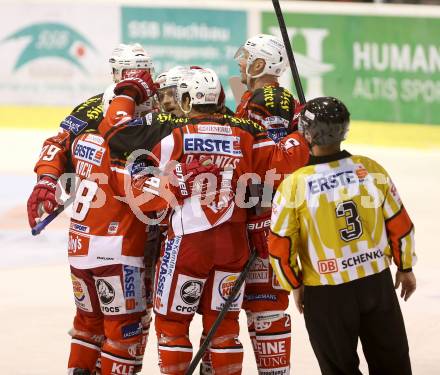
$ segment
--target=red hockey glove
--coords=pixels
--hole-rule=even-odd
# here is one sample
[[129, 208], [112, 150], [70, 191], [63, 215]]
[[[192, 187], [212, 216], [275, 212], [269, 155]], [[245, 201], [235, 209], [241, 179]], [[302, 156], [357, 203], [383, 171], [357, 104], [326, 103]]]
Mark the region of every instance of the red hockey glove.
[[268, 212], [260, 216], [254, 216], [249, 219], [247, 223], [247, 227], [249, 239], [250, 246], [256, 250], [260, 258], [267, 259], [268, 257], [268, 249], [267, 238], [269, 233], [271, 221], [271, 211]]
[[189, 163], [178, 163], [174, 168], [170, 177], [170, 188], [172, 192], [178, 200], [181, 200], [206, 191], [207, 187], [205, 186], [199, 186], [195, 187], [194, 183], [197, 177], [198, 176], [205, 173], [211, 174], [215, 177], [216, 187], [218, 182], [220, 173], [219, 168], [208, 159], [201, 159], [194, 159]]
[[140, 71], [139, 73], [130, 77], [124, 79], [117, 83], [114, 89], [115, 95], [119, 95], [125, 93], [131, 96], [129, 92], [128, 94], [126, 90], [131, 89], [135, 93], [133, 98], [138, 105], [145, 102], [149, 98], [156, 94], [157, 90], [157, 85], [154, 83], [150, 74], [148, 71]]
[[41, 216], [41, 212], [39, 210], [41, 203], [46, 213], [52, 213], [58, 204], [55, 198], [57, 181], [53, 178], [49, 176], [43, 176], [37, 183], [34, 188], [27, 202], [27, 208], [29, 225], [33, 228], [37, 224], [36, 219]]

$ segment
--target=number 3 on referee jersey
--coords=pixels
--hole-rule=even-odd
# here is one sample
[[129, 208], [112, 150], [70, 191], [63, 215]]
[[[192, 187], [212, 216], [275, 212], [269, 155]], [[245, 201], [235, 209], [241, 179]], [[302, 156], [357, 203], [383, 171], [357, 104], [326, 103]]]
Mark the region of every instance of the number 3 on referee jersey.
[[339, 230], [341, 238], [347, 242], [359, 238], [362, 234], [362, 224], [360, 220], [355, 202], [350, 200], [339, 203], [336, 207], [336, 217], [344, 217], [346, 222], [346, 227], [340, 230]]

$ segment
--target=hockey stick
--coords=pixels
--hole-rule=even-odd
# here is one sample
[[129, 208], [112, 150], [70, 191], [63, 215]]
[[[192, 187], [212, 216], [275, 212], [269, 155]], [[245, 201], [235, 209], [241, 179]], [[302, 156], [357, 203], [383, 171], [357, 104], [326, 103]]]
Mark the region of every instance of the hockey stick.
[[203, 343], [200, 347], [198, 351], [192, 360], [185, 374], [186, 375], [192, 375], [205, 352], [209, 346], [212, 339], [214, 335], [222, 321], [225, 315], [228, 311], [236, 296], [240, 290], [257, 256], [257, 252], [253, 251], [249, 259], [244, 268], [237, 279], [231, 292], [223, 307], [208, 333]]
[[285, 22], [279, 2], [279, 0], [272, 0], [272, 2], [278, 21], [280, 29], [285, 46], [288, 58], [298, 97], [301, 104], [305, 104], [306, 102], [300, 78], [295, 60], [286, 28]]
[[57, 208], [54, 212], [50, 214], [44, 219], [34, 226], [31, 231], [32, 235], [35, 236], [41, 233], [41, 231], [59, 215], [64, 210], [65, 206], [63, 205]]

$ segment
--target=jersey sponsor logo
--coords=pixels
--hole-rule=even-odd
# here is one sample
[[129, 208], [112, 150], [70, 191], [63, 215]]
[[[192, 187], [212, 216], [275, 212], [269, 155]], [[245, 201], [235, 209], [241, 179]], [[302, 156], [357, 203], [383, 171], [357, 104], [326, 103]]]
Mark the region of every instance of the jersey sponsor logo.
[[200, 279], [185, 275], [180, 274], [178, 278], [172, 304], [171, 311], [183, 314], [187, 314], [189, 315], [195, 313], [197, 310], [199, 301], [201, 297], [205, 280], [206, 279]]
[[270, 301], [274, 302], [277, 301], [277, 297], [275, 294], [265, 293], [263, 294], [246, 294], [244, 297], [245, 300], [249, 302], [256, 301]]
[[135, 366], [126, 364], [113, 363], [112, 366], [111, 374], [116, 375], [128, 375], [133, 374]]
[[115, 297], [115, 291], [111, 284], [105, 280], [103, 279], [97, 279], [96, 281], [96, 285], [98, 293], [99, 298], [102, 304], [107, 305], [114, 301]]
[[141, 322], [137, 323], [133, 323], [122, 327], [121, 330], [122, 336], [124, 339], [137, 336], [141, 334], [142, 332], [142, 326]]
[[338, 272], [338, 267], [336, 259], [327, 259], [329, 260], [318, 261], [318, 269], [320, 274], [325, 274], [329, 273]]
[[372, 250], [371, 249], [364, 251], [357, 254], [351, 254], [350, 256], [346, 256], [342, 258], [322, 260], [317, 262], [318, 268], [318, 273], [323, 274], [334, 273], [342, 271], [368, 263], [375, 260], [382, 259], [385, 255], [383, 251], [379, 249]]
[[365, 252], [351, 257], [346, 258], [340, 261], [342, 271], [348, 268], [355, 267], [362, 264], [379, 259], [384, 257], [384, 253], [379, 249], [377, 249], [377, 250]]
[[191, 153], [223, 154], [230, 155], [238, 157], [242, 157], [242, 152], [240, 146], [240, 136], [209, 135], [207, 134], [186, 134], [184, 136], [184, 152]]
[[181, 236], [177, 236], [172, 239], [167, 239], [165, 243], [165, 247], [163, 256], [160, 261], [159, 272], [157, 279], [157, 284], [155, 290], [154, 303], [154, 307], [157, 312], [164, 314], [167, 312], [169, 294], [171, 287], [171, 283], [173, 278], [176, 265], [177, 257], [180, 248]]
[[347, 170], [327, 175], [313, 175], [314, 178], [308, 181], [309, 191], [313, 194], [317, 194], [335, 189], [341, 187], [356, 183], [359, 181], [355, 174], [353, 170]]
[[110, 234], [116, 234], [119, 226], [119, 222], [111, 222], [108, 227], [107, 233]]
[[68, 255], [72, 257], [82, 256], [86, 256], [88, 253], [90, 240], [88, 236], [83, 236], [77, 233], [70, 231], [69, 230], [68, 251]]
[[90, 227], [88, 226], [77, 223], [73, 223], [73, 221], [70, 225], [70, 229], [80, 232], [85, 233], [89, 233], [90, 231]]
[[[251, 270], [250, 270], [246, 279], [246, 283], [249, 284], [267, 283], [269, 280], [269, 259], [264, 259], [257, 257], [252, 266]], [[269, 219], [269, 223], [270, 225], [270, 221]]]
[[[214, 275], [213, 289], [212, 293], [211, 308], [213, 310], [220, 311], [224, 304], [231, 294], [233, 288], [238, 277], [239, 273], [232, 273], [220, 271], [216, 271]], [[232, 303], [229, 311], [240, 311], [243, 298], [244, 284], [241, 288], [237, 294]]]
[[[285, 128], [287, 128], [289, 125], [289, 121], [286, 119], [282, 117], [278, 116], [271, 116], [267, 117], [262, 120], [262, 124], [266, 126], [269, 129], [275, 129], [280, 127], [280, 125]], [[277, 125], [279, 126], [272, 127], [272, 125]]]
[[203, 288], [203, 284], [201, 281], [197, 280], [189, 280], [183, 284], [181, 289], [180, 292], [181, 297], [184, 302], [190, 305], [197, 303], [200, 298], [202, 289]]
[[100, 303], [101, 310], [104, 314], [109, 315], [115, 315], [122, 314], [126, 313], [124, 297], [120, 276], [112, 276], [108, 277], [101, 277], [95, 278], [95, 285], [98, 296]]
[[275, 91], [273, 87], [271, 86], [264, 86], [263, 90], [264, 106], [269, 109], [274, 109], [275, 107]]
[[283, 127], [278, 127], [280, 128], [270, 128], [267, 130], [267, 134], [269, 138], [273, 140], [275, 143], [279, 143], [288, 133], [287, 134], [287, 129]]
[[89, 292], [87, 286], [83, 280], [77, 277], [71, 273], [71, 277], [72, 283], [75, 302], [76, 306], [80, 309], [87, 312], [92, 312], [93, 310], [91, 303], [90, 298]]
[[103, 144], [104, 140], [105, 139], [100, 136], [95, 134], [88, 134], [86, 138], [84, 139], [87, 141], [89, 141], [96, 144], [101, 146]]
[[358, 165], [355, 171], [356, 174], [359, 179], [359, 181], [363, 181], [366, 177], [368, 175], [368, 171], [367, 170], [364, 166], [360, 165]]
[[[218, 155], [209, 155], [208, 157], [207, 155], [207, 160], [211, 160], [212, 163], [218, 165], [219, 169], [223, 170], [233, 168], [231, 169], [236, 169], [241, 160], [240, 158], [230, 157], [232, 156]], [[194, 155], [187, 155], [187, 157], [183, 159], [184, 162], [188, 164], [193, 160], [194, 160]]]
[[183, 174], [182, 166], [181, 163], [178, 163], [175, 168], [175, 174], [177, 178], [179, 188], [182, 196], [188, 196], [189, 194], [185, 182], [185, 177]]
[[133, 312], [140, 311], [144, 310], [143, 293], [142, 291], [143, 287], [143, 274], [140, 268], [132, 266], [124, 265], [123, 268], [124, 292], [125, 301], [125, 305], [127, 312]]
[[197, 125], [197, 131], [200, 133], [223, 134], [221, 135], [231, 135], [233, 134], [232, 129], [230, 126], [211, 124], [200, 124], [202, 125]]
[[[221, 280], [218, 286], [218, 290], [221, 297], [226, 301], [229, 297], [231, 294], [233, 288], [237, 279], [237, 275], [233, 274], [234, 275], [228, 275], [221, 279]], [[237, 295], [234, 299], [235, 302], [239, 297], [239, 295]]]
[[61, 122], [60, 127], [76, 135], [78, 134], [88, 125], [86, 121], [81, 120], [74, 116], [73, 115], [69, 115]]
[[283, 149], [286, 151], [293, 147], [296, 147], [300, 145], [300, 142], [297, 140], [293, 138], [288, 138], [282, 145]]
[[[144, 120], [144, 118], [136, 118], [130, 121], [125, 125], [129, 126], [141, 126], [145, 125]], [[148, 123], [147, 117], [145, 117], [146, 126], [147, 125], [151, 125], [151, 123]]]
[[101, 165], [103, 157], [105, 153], [106, 149], [102, 147], [86, 141], [79, 140], [75, 146], [74, 151], [74, 155], [77, 159], [92, 163], [93, 164], [99, 166]]
[[[283, 341], [262, 340], [256, 342], [260, 354], [268, 356], [276, 354], [284, 354], [286, 353], [286, 349], [285, 342]], [[285, 365], [287, 364], [287, 360], [288, 359], [284, 358], [284, 363], [278, 363], [278, 365], [281, 364]]]
[[106, 256], [108, 257], [100, 256], [96, 256], [97, 261], [98, 260], [109, 261], [114, 261], [115, 259], [114, 257], [110, 257]]

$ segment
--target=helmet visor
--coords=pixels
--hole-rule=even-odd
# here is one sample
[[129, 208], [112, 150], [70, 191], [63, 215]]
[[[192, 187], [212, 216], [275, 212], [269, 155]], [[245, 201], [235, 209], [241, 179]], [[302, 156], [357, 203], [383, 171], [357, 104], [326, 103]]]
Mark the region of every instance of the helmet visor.
[[236, 52], [234, 55], [234, 60], [238, 61], [244, 58], [247, 58], [247, 55], [248, 53], [244, 46], [241, 46]]

